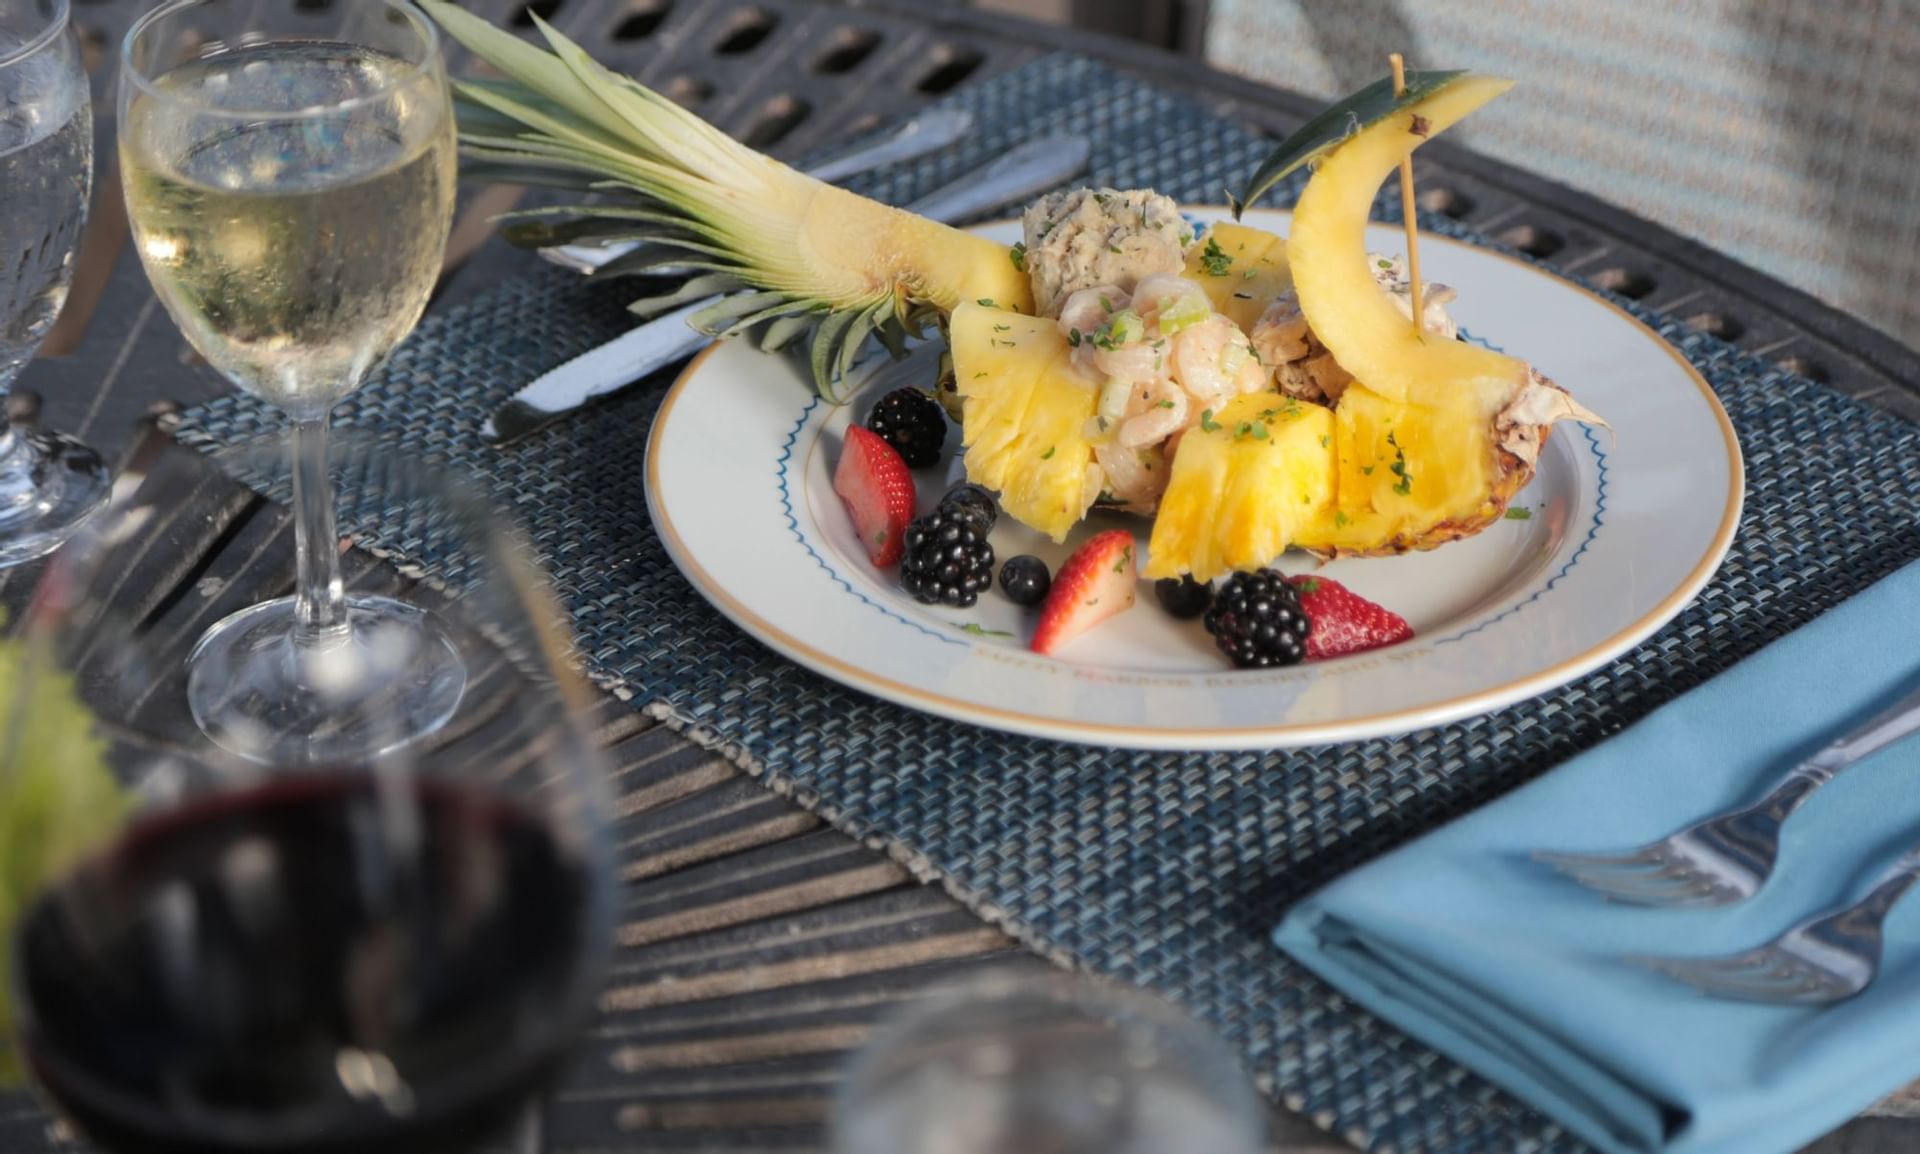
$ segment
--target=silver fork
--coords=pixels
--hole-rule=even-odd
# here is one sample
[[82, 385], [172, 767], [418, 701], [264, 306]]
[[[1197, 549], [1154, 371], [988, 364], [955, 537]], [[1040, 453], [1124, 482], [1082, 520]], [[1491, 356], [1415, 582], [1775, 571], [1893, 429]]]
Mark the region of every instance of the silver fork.
[[1768, 943], [1733, 955], [1703, 958], [1635, 954], [1627, 960], [1651, 968], [1714, 997], [1773, 1003], [1820, 1004], [1840, 1001], [1862, 992], [1877, 976], [1883, 945], [1882, 923], [1920, 877], [1920, 846], [1906, 852], [1881, 874], [1870, 893], [1852, 905], [1831, 909], [1803, 921]]
[[1920, 730], [1920, 688], [1916, 688], [1865, 723], [1854, 728], [1787, 772], [1755, 803], [1721, 812], [1638, 849], [1613, 855], [1537, 851], [1531, 856], [1615, 901], [1638, 905], [1699, 908], [1732, 905], [1753, 895], [1769, 877], [1778, 855], [1781, 826], [1822, 786], [1845, 769], [1881, 749]]

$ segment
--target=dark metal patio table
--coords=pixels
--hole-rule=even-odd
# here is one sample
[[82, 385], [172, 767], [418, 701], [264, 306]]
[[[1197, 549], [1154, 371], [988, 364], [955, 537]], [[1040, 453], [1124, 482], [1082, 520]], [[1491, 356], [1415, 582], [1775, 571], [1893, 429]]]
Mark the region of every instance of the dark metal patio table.
[[[621, 703], [607, 699], [599, 718], [615, 771], [626, 896], [619, 933], [619, 995], [568, 1083], [508, 1147], [523, 1151], [813, 1151], [822, 1148], [822, 1119], [843, 1058], [892, 1007], [986, 968], [1045, 965], [947, 895]], [[1274, 134], [1300, 123], [1315, 102], [1208, 70], [1192, 61], [1131, 44], [917, 0], [531, 0], [470, 0], [469, 8], [526, 27], [530, 11], [555, 22], [597, 54], [775, 155], [800, 155], [1061, 48], [1087, 53]], [[42, 359], [28, 369], [13, 404], [110, 452], [135, 454], [182, 493], [170, 532], [178, 546], [155, 558], [148, 588], [185, 637], [228, 611], [291, 587], [291, 531], [285, 511], [223, 478], [154, 431], [153, 416], [227, 388], [187, 347], [155, 300], [128, 242], [113, 154], [112, 50], [146, 0], [77, 0], [75, 11], [94, 75], [99, 158], [94, 214], [68, 308]], [[1920, 420], [1920, 357], [1890, 337], [1701, 246], [1570, 190], [1440, 142], [1419, 154], [1423, 209], [1444, 215], [1873, 404]], [[527, 267], [532, 258], [493, 239], [488, 219], [526, 195], [515, 189], [468, 188], [434, 309], [444, 309]], [[1867, 1154], [1920, 1147], [1920, 1097], [1900, 1096], [1814, 1148], [1824, 1154]], [[0, 1152], [66, 1148], [73, 1139], [24, 1096], [0, 1097]], [[1274, 1144], [1290, 1154], [1338, 1147], [1305, 1120], [1275, 1112]], [[401, 587], [406, 580], [368, 555], [355, 554], [348, 575], [361, 587]], [[17, 610], [35, 578], [33, 565], [0, 573], [0, 603]], [[292, 0], [324, 11], [334, 0]]]

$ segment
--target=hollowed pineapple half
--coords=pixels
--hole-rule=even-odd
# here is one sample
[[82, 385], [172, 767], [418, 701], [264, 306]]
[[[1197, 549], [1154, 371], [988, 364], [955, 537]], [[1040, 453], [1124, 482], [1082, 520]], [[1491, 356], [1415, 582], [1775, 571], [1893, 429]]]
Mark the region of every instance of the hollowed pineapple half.
[[[1100, 479], [1086, 433], [1100, 384], [1082, 375], [1052, 321], [1032, 317], [1031, 287], [1016, 255], [1005, 247], [825, 185], [744, 147], [669, 100], [604, 67], [535, 16], [545, 50], [439, 0], [425, 0], [434, 19], [503, 77], [460, 83], [462, 149], [471, 174], [608, 192], [624, 199], [521, 213], [508, 235], [520, 243], [640, 242], [599, 275], [692, 269], [677, 291], [633, 305], [640, 313], [724, 293], [692, 322], [718, 336], [751, 332], [770, 350], [808, 339], [814, 380], [830, 398], [871, 335], [895, 348], [919, 324], [948, 313], [969, 476], [997, 490], [1009, 514], [1059, 540], [1099, 497]], [[1409, 72], [1404, 96], [1383, 81], [1332, 107], [1287, 141], [1253, 178], [1249, 201], [1297, 166], [1317, 159], [1287, 240], [1236, 224], [1219, 224], [1189, 255], [1188, 270], [1218, 311], [1249, 328], [1274, 296], [1291, 287], [1313, 332], [1353, 378], [1333, 410], [1266, 394], [1240, 398], [1180, 439], [1153, 531], [1147, 575], [1212, 577], [1227, 569], [1260, 567], [1295, 545], [1326, 555], [1389, 553], [1430, 547], [1476, 531], [1497, 517], [1527, 478], [1554, 420], [1595, 418], [1522, 362], [1482, 348], [1415, 334], [1368, 271], [1363, 237], [1375, 191], [1405, 155], [1510, 85], [1498, 77]]]

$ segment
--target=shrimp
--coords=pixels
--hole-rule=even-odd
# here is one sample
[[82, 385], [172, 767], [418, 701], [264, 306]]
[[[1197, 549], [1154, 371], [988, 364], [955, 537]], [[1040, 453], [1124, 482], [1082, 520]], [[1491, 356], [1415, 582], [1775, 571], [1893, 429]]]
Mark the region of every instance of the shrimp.
[[1113, 285], [1098, 285], [1076, 291], [1070, 295], [1062, 306], [1057, 323], [1062, 334], [1066, 335], [1077, 330], [1083, 337], [1093, 333], [1108, 321], [1112, 314], [1128, 307], [1130, 299], [1127, 293]]
[[1157, 444], [1185, 427], [1189, 406], [1187, 394], [1170, 380], [1163, 378], [1137, 388], [1130, 399], [1126, 418], [1115, 433], [1118, 443], [1129, 450]]
[[1270, 375], [1254, 353], [1246, 337], [1229, 318], [1215, 313], [1202, 322], [1183, 330], [1172, 338], [1172, 366], [1174, 378], [1193, 399], [1210, 404], [1223, 403], [1236, 395], [1258, 391], [1266, 385]]
[[1169, 471], [1156, 452], [1123, 446], [1116, 442], [1107, 442], [1094, 445], [1095, 456], [1105, 477], [1107, 491], [1137, 511], [1151, 511], [1166, 486]]
[[[1150, 328], [1157, 326], [1161, 312], [1186, 298], [1197, 297], [1205, 301], [1205, 290], [1198, 284], [1179, 275], [1168, 273], [1156, 273], [1143, 278], [1136, 286], [1133, 296], [1134, 307]], [[1212, 309], [1209, 302], [1206, 307]]]
[[1164, 348], [1154, 348], [1154, 342], [1138, 341], [1110, 348], [1094, 347], [1090, 361], [1097, 371], [1107, 377], [1134, 383], [1151, 382], [1166, 375]]

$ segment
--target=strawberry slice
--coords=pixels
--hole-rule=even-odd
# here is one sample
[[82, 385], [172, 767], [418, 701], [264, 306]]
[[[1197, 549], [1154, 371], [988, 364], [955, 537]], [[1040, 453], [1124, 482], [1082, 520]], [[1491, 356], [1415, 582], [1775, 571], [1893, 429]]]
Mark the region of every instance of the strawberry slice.
[[1305, 647], [1308, 660], [1319, 660], [1351, 654], [1395, 644], [1413, 638], [1414, 632], [1404, 618], [1352, 592], [1336, 581], [1323, 577], [1303, 575], [1287, 578], [1298, 593], [1302, 609], [1311, 624]]
[[874, 565], [882, 568], [897, 563], [904, 553], [904, 535], [914, 512], [916, 497], [912, 477], [901, 455], [880, 436], [861, 426], [848, 426], [841, 456], [834, 474], [833, 490], [840, 496]]
[[1031, 647], [1035, 653], [1050, 654], [1078, 635], [1134, 604], [1137, 586], [1135, 541], [1130, 531], [1112, 530], [1100, 533], [1083, 544], [1058, 570], [1042, 607]]

